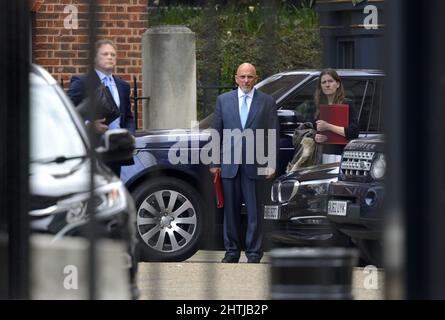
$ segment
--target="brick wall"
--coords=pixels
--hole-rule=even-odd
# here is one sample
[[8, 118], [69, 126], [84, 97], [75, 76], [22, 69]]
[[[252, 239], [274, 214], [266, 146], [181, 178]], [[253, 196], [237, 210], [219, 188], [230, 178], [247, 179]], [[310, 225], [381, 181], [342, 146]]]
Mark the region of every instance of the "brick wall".
[[[86, 73], [88, 64], [88, 27], [87, 22], [88, 16], [87, 12], [88, 6], [86, 0], [34, 0], [33, 10], [33, 62], [43, 66], [47, 70], [60, 82], [63, 80], [65, 90], [67, 89], [72, 75]], [[138, 86], [138, 95], [142, 97], [141, 44], [141, 35], [148, 27], [148, 17], [147, 10], [148, 0], [97, 0], [98, 8], [97, 18], [98, 26], [97, 35], [98, 39], [106, 38], [115, 42], [118, 50], [117, 68], [115, 74], [129, 82], [133, 89], [133, 76], [137, 76]], [[68, 29], [64, 27], [64, 21], [72, 12], [63, 13], [67, 5], [74, 5], [78, 10], [78, 29]], [[139, 118], [138, 128], [142, 127], [141, 101], [139, 104]]]

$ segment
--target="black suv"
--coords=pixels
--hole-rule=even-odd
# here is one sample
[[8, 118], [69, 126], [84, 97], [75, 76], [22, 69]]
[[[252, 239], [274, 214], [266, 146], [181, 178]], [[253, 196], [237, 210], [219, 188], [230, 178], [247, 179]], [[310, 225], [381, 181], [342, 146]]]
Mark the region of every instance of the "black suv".
[[[222, 210], [216, 209], [214, 188], [208, 166], [200, 162], [194, 164], [190, 159], [200, 159], [199, 155], [209, 142], [211, 137], [208, 129], [212, 123], [212, 114], [200, 122], [199, 127], [180, 130], [155, 130], [138, 133], [136, 140], [136, 153], [133, 166], [123, 167], [121, 177], [134, 197], [137, 211], [137, 230], [143, 249], [141, 253], [143, 259], [148, 260], [176, 261], [185, 260], [202, 247], [222, 243]], [[273, 96], [277, 103], [277, 112], [280, 124], [280, 151], [278, 169], [278, 175], [284, 174], [287, 165], [291, 160], [295, 151], [292, 142], [293, 133], [299, 122], [304, 121], [306, 111], [313, 99], [313, 95], [320, 72], [319, 70], [302, 70], [285, 72], [274, 75], [258, 83], [256, 88]], [[353, 99], [355, 104], [360, 107], [360, 127], [363, 133], [380, 131], [379, 123], [380, 113], [375, 106], [380, 105], [382, 72], [375, 70], [337, 70], [344, 83], [347, 97]], [[169, 159], [169, 152], [179, 140], [188, 152], [187, 163], [172, 163]]]
[[353, 140], [345, 147], [342, 157], [338, 181], [329, 185], [328, 196], [328, 219], [342, 232], [351, 237], [354, 242], [360, 250], [362, 256], [367, 262], [378, 266], [382, 264], [381, 248], [382, 212], [384, 197], [384, 183], [386, 163], [385, 159], [383, 134], [371, 137]]
[[[268, 227], [268, 236], [274, 242], [285, 244], [310, 246], [315, 245], [334, 245], [338, 246], [349, 245], [350, 239], [333, 227], [327, 218], [327, 200], [329, 184], [337, 181], [339, 174], [339, 163], [334, 163], [303, 168], [278, 177], [273, 184], [271, 192], [271, 203], [265, 207], [266, 226]], [[359, 70], [339, 70], [338, 72], [344, 84], [346, 97], [352, 99], [357, 110], [359, 121], [360, 137], [368, 137], [382, 134], [383, 121], [382, 116], [382, 92], [383, 72]], [[315, 90], [315, 78], [295, 94], [294, 98], [290, 97], [284, 104], [284, 108], [295, 106], [295, 109], [304, 113], [308, 100], [312, 99], [311, 93]], [[301, 93], [305, 93], [305, 99]]]

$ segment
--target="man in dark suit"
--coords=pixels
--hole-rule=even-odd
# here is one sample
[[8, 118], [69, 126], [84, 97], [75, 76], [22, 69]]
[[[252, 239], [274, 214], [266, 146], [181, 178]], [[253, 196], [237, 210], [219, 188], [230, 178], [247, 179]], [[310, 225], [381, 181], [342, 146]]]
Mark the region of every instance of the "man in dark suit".
[[[116, 48], [113, 42], [109, 40], [100, 40], [96, 42], [95, 70], [94, 77], [95, 86], [98, 87], [101, 83], [105, 86], [109, 88], [114, 100], [119, 108], [120, 116], [112, 122], [107, 125], [104, 118], [93, 121], [87, 121], [87, 125], [92, 125], [97, 134], [103, 134], [107, 129], [122, 128], [127, 128], [133, 135], [135, 130], [135, 126], [131, 110], [130, 95], [130, 87], [128, 83], [120, 79], [112, 74], [116, 65]], [[76, 106], [80, 104], [87, 96], [87, 75], [72, 76], [68, 94], [71, 99]], [[111, 168], [119, 177], [120, 173], [120, 165], [110, 165]]]
[[[263, 237], [262, 227], [263, 221], [263, 211], [262, 204], [267, 192], [265, 192], [265, 180], [269, 180], [274, 176], [277, 163], [279, 128], [275, 101], [272, 97], [253, 88], [258, 79], [255, 68], [251, 63], [243, 63], [238, 68], [235, 79], [239, 89], [218, 96], [213, 121], [213, 128], [219, 133], [221, 149], [219, 160], [220, 165], [214, 162], [209, 170], [213, 173], [220, 173], [222, 180], [224, 195], [224, 244], [226, 251], [222, 263], [235, 263], [239, 261], [241, 248], [240, 233], [241, 218], [240, 213], [243, 200], [247, 208], [247, 230], [245, 240], [245, 252], [249, 263], [259, 263], [263, 255], [263, 249], [262, 245]], [[267, 155], [268, 161], [265, 162], [258, 158], [259, 150], [261, 154]]]

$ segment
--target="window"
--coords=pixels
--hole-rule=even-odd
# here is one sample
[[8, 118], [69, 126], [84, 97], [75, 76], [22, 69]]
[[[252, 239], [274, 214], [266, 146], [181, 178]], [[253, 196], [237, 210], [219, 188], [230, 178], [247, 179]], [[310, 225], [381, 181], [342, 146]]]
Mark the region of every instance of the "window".
[[315, 78], [294, 94], [290, 98], [286, 99], [284, 103], [281, 105], [280, 109], [285, 110], [293, 110], [303, 116], [304, 121], [311, 121], [314, 113], [315, 104], [314, 106], [314, 94], [316, 87], [318, 78]]
[[278, 75], [272, 76], [261, 82], [255, 87], [263, 92], [273, 96], [275, 100], [279, 100], [283, 95], [287, 94], [290, 89], [291, 89], [306, 78], [307, 78], [308, 74], [298, 74], [294, 75], [290, 74], [291, 75]]
[[[345, 89], [345, 97], [352, 100], [354, 109], [358, 119], [360, 132], [379, 132], [382, 130], [381, 107], [382, 88], [381, 84], [376, 85], [377, 80], [373, 79], [353, 78], [342, 77], [342, 81]], [[315, 78], [303, 87], [293, 94], [280, 105], [280, 109], [285, 110], [294, 110], [303, 117], [304, 121], [312, 121], [315, 108], [313, 96], [319, 78]]]
[[339, 41], [339, 68], [342, 68], [351, 69], [355, 67], [354, 55], [355, 55], [354, 41]]

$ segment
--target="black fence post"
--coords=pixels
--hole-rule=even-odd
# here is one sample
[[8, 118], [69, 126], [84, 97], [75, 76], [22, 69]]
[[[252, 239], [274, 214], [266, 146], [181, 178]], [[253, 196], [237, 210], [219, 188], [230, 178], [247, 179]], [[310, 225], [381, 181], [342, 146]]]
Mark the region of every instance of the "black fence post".
[[29, 81], [30, 59], [29, 52], [30, 34], [30, 9], [28, 1], [2, 1], [0, 5], [0, 65], [1, 74], [0, 80], [0, 210], [0, 299], [29, 299], [29, 221], [28, 217], [29, 199], [28, 183], [29, 143]]
[[[98, 140], [93, 126], [89, 126], [88, 133], [91, 144], [91, 147], [88, 152], [91, 160], [90, 171], [90, 196], [87, 205], [86, 213], [90, 218], [88, 225], [88, 237], [89, 241], [88, 262], [88, 282], [89, 286], [88, 291], [88, 296], [90, 300], [97, 299], [97, 285], [96, 281], [97, 277], [97, 269], [96, 265], [97, 259], [96, 239], [97, 221], [95, 214], [95, 198], [94, 194], [95, 186], [95, 178], [96, 166], [95, 162], [97, 158], [95, 149], [98, 145]], [[89, 44], [89, 50], [88, 87], [87, 94], [89, 98], [90, 96], [88, 109], [90, 113], [90, 119], [97, 119], [94, 114], [96, 110], [93, 105], [97, 99], [94, 99], [95, 95], [94, 75], [95, 71], [95, 63], [94, 63], [96, 52], [95, 44], [97, 35], [97, 23], [96, 21], [97, 5], [95, 0], [89, 0], [88, 5], [88, 23], [89, 27], [88, 32]]]
[[388, 227], [386, 231], [387, 269], [386, 298], [395, 299], [445, 299], [445, 234], [443, 230], [445, 219], [443, 212], [445, 205], [445, 175], [444, 171], [445, 153], [443, 122], [445, 114], [444, 109], [445, 65], [443, 61], [445, 25], [442, 18], [445, 7], [443, 1], [435, 0], [426, 2], [392, 0], [387, 2], [389, 32], [387, 46], [387, 96], [385, 110], [388, 159], [387, 206]]

